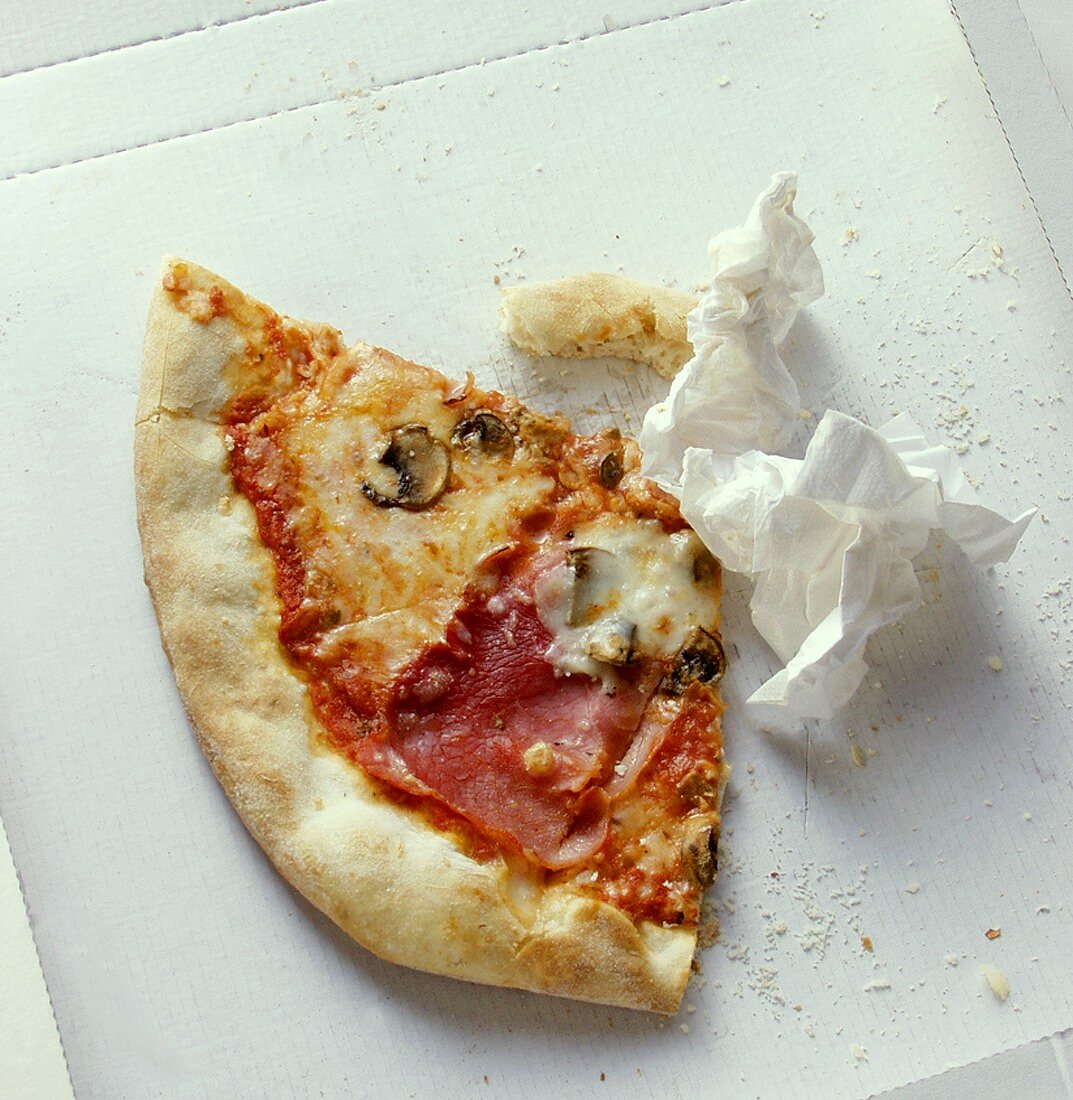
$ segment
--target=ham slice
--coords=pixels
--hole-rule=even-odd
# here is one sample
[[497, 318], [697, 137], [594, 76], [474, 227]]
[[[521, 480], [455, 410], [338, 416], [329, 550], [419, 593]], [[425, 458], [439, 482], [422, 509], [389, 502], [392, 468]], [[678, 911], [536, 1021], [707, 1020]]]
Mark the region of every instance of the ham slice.
[[[560, 676], [544, 657], [552, 638], [538, 617], [531, 592], [541, 561], [533, 556], [506, 576], [493, 594], [472, 591], [447, 628], [445, 641], [426, 650], [395, 682], [383, 735], [362, 741], [358, 756], [370, 771], [397, 785], [429, 792], [492, 835], [514, 842], [551, 870], [585, 861], [601, 845], [607, 833], [610, 798], [604, 789], [617, 761], [627, 754], [652, 693], [633, 671], [617, 674], [613, 693], [587, 675]], [[551, 749], [551, 757], [541, 749], [539, 766], [526, 768], [526, 752], [541, 741]]]

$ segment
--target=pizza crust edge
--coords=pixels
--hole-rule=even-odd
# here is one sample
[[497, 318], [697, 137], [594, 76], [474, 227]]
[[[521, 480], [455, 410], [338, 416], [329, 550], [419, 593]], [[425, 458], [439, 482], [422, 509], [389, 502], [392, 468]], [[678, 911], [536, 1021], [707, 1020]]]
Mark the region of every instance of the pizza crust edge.
[[641, 282], [622, 275], [595, 272], [536, 283], [522, 283], [500, 289], [500, 326], [517, 348], [532, 355], [577, 358], [614, 357], [643, 363], [670, 380], [694, 354], [687, 333], [686, 316], [699, 302], [695, 294]]
[[[356, 940], [386, 961], [477, 982], [665, 1013], [677, 1011], [689, 977], [697, 930], [634, 922], [610, 904], [558, 887], [538, 890], [537, 901], [519, 901], [517, 874], [501, 858], [482, 864], [461, 853], [448, 836], [383, 796], [360, 770], [321, 745], [304, 683], [278, 640], [279, 616], [272, 557], [260, 540], [252, 507], [234, 486], [227, 468], [222, 429], [212, 418], [232, 394], [227, 374], [247, 343], [242, 326], [227, 315], [199, 323], [174, 307], [158, 278], [148, 320], [135, 439], [137, 508], [148, 587], [184, 707], [213, 771], [251, 834], [290, 884]], [[223, 280], [190, 263], [191, 276], [228, 288]]]

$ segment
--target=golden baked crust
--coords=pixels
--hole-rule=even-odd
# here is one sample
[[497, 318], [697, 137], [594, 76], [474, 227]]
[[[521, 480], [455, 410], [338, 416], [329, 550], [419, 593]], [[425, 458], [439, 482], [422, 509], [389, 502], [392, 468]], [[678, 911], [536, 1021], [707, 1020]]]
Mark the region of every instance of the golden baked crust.
[[[613, 906], [560, 885], [542, 885], [535, 893], [503, 857], [481, 862], [463, 852], [455, 839], [387, 796], [360, 768], [326, 746], [303, 679], [281, 644], [273, 558], [261, 540], [252, 506], [230, 478], [221, 414], [228, 402], [251, 386], [248, 350], [251, 330], [270, 311], [202, 268], [168, 259], [150, 305], [135, 440], [137, 503], [147, 582], [184, 705], [213, 770], [250, 832], [292, 885], [354, 938], [384, 959], [447, 976], [666, 1013], [677, 1010], [690, 972], [697, 930], [634, 921]], [[311, 341], [330, 348], [339, 338], [333, 329], [284, 320]], [[162, 284], [180, 270], [189, 292], [183, 310]], [[213, 303], [222, 292], [229, 307], [221, 315]], [[269, 390], [276, 382], [268, 377], [253, 382]]]
[[614, 357], [645, 363], [667, 378], [672, 378], [693, 354], [686, 333], [686, 315], [697, 303], [697, 296], [607, 273], [589, 273], [556, 280], [508, 287], [502, 290], [500, 311], [502, 327], [516, 346], [534, 355], [577, 358]]

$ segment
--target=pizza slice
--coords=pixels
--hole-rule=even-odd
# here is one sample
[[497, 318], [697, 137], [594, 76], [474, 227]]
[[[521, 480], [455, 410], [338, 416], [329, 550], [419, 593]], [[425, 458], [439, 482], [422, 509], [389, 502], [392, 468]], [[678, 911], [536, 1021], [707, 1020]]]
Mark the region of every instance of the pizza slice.
[[181, 696], [207, 758], [246, 826], [290, 883], [355, 939], [387, 960], [448, 976], [663, 1012], [677, 1009], [692, 965], [702, 892], [714, 879], [720, 801], [725, 779], [717, 685], [726, 664], [719, 636], [720, 569], [667, 496], [640, 475], [638, 447], [612, 430], [579, 438], [564, 420], [532, 413], [511, 397], [458, 383], [369, 344], [345, 345], [334, 328], [285, 318], [192, 262], [167, 260], [151, 303], [136, 431], [136, 481], [146, 577]]

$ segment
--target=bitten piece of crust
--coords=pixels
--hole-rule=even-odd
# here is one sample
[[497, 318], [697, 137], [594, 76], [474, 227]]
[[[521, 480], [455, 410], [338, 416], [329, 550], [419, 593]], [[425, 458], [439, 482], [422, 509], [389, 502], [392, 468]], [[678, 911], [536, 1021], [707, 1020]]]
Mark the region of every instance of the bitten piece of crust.
[[557, 280], [503, 288], [500, 307], [501, 327], [519, 349], [532, 354], [576, 358], [615, 357], [647, 364], [666, 378], [672, 378], [691, 357], [694, 350], [686, 337], [686, 315], [698, 302], [694, 295], [606, 273], [590, 273]]

